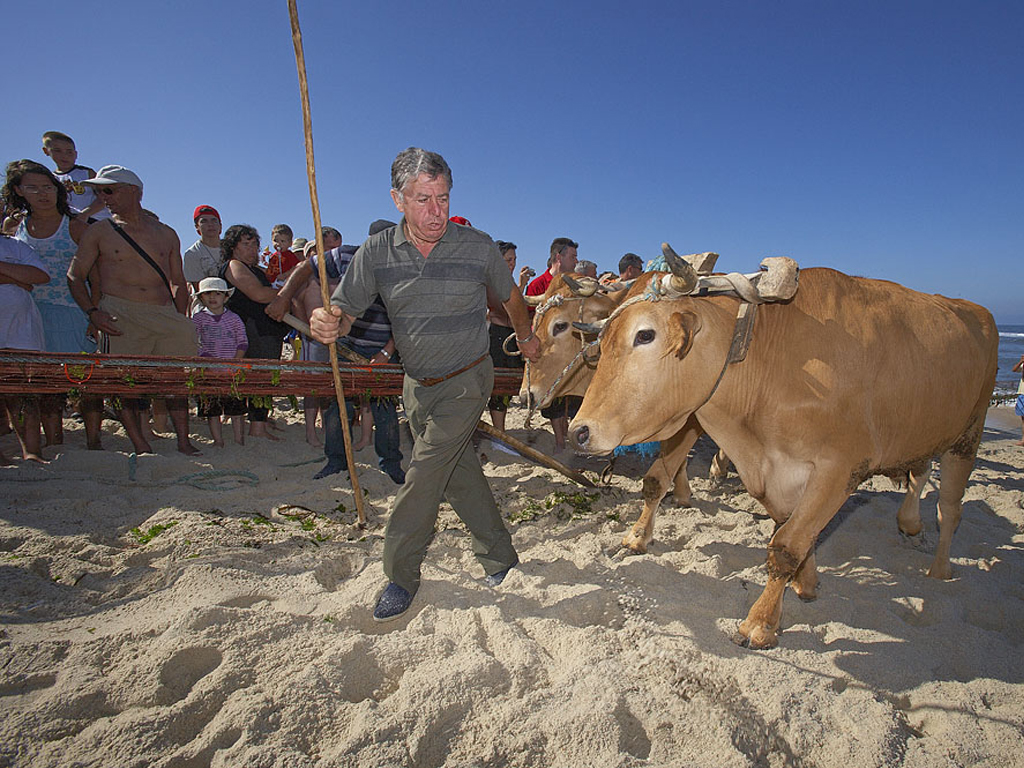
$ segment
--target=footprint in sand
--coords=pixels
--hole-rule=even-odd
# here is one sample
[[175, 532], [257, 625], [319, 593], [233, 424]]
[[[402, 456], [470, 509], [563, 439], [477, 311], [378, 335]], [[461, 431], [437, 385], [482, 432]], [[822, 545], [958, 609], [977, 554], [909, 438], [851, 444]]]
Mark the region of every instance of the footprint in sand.
[[157, 693], [157, 700], [159, 704], [167, 706], [185, 698], [200, 679], [211, 673], [222, 663], [223, 658], [221, 652], [215, 648], [201, 647], [193, 647], [178, 651], [162, 667], [159, 677], [161, 686]]

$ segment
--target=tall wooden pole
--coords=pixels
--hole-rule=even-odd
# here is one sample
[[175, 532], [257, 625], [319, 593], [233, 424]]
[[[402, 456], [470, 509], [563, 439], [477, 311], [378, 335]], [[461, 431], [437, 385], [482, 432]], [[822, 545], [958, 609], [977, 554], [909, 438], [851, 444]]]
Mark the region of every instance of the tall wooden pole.
[[[317, 260], [323, 306], [329, 310], [330, 300], [325, 261], [325, 252], [321, 224], [315, 170], [310, 106], [307, 77], [302, 40], [295, 0], [288, 0], [288, 6], [297, 66], [302, 105], [307, 172], [318, 256]], [[332, 344], [328, 347], [343, 434], [346, 458], [356, 505], [358, 525], [365, 528], [366, 520], [362, 496], [356, 469], [336, 347]]]

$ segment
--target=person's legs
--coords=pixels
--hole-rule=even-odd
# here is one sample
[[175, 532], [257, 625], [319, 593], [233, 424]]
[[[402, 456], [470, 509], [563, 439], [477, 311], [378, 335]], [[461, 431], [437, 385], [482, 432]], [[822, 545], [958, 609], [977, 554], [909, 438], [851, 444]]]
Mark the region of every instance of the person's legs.
[[167, 411], [172, 421], [177, 438], [177, 450], [186, 455], [196, 455], [200, 453], [189, 440], [187, 398], [166, 398]]
[[[445, 490], [445, 497], [470, 531], [474, 553], [488, 575], [504, 570], [518, 563], [518, 556], [512, 544], [511, 537], [502, 519], [476, 453], [466, 449], [460, 455]], [[493, 385], [493, 369], [485, 364], [469, 371], [479, 383], [481, 393], [489, 393]], [[481, 396], [472, 423], [475, 427], [483, 408], [485, 397]], [[470, 392], [466, 392], [465, 400], [470, 400]]]
[[140, 454], [153, 452], [142, 431], [137, 399], [122, 399], [121, 407], [117, 411], [117, 415], [123, 426], [127, 435], [132, 443], [135, 452]]
[[32, 397], [14, 397], [4, 398], [4, 406], [11, 424], [18, 437], [22, 452], [23, 459], [42, 463], [46, 463], [42, 456], [41, 449], [41, 425], [38, 400]]
[[234, 442], [239, 445], [244, 445], [244, 417], [240, 416], [232, 416], [231, 421], [233, 432]]
[[152, 410], [152, 415], [153, 431], [156, 433], [166, 434], [168, 431], [168, 416], [169, 410], [168, 403], [162, 398], [153, 398], [151, 406]]
[[[249, 344], [245, 357], [249, 359], [260, 359], [279, 360], [283, 341], [281, 337], [255, 335], [251, 330], [252, 321], [246, 321], [246, 327]], [[249, 436], [265, 438], [275, 441], [280, 439], [267, 431], [268, 408], [251, 405], [249, 411], [250, 427]]]
[[67, 398], [63, 395], [41, 395], [39, 403], [39, 410], [42, 427], [45, 438], [45, 445], [63, 445], [63, 411]]
[[101, 439], [101, 431], [103, 415], [103, 397], [87, 397], [83, 396], [80, 401], [79, 409], [84, 421], [88, 450], [103, 450]]
[[221, 416], [210, 416], [207, 420], [210, 433], [213, 442], [216, 447], [224, 447], [225, 443], [224, 443], [221, 420]]
[[[315, 474], [313, 479], [320, 479], [347, 469], [347, 461], [345, 453], [344, 439], [340, 417], [340, 411], [336, 397], [328, 399], [324, 398], [321, 402], [321, 411], [324, 430], [324, 452], [327, 462], [323, 468]], [[351, 408], [350, 402], [346, 399], [346, 409]]]
[[361, 398], [359, 412], [360, 437], [353, 447], [355, 451], [361, 450], [367, 446], [374, 437], [374, 426], [375, 420], [373, 412], [370, 405], [365, 398]]
[[505, 431], [506, 411], [502, 410], [489, 410], [489, 414], [492, 425], [497, 429], [501, 431]]
[[566, 443], [568, 428], [568, 419], [564, 415], [551, 420], [551, 423], [554, 435], [555, 451], [562, 451], [566, 449], [567, 443]]
[[[488, 360], [469, 371], [432, 387], [424, 387], [406, 378], [403, 397], [414, 439], [413, 453], [404, 484], [396, 496], [385, 534], [383, 565], [388, 579], [414, 595], [419, 586], [421, 564], [432, 535], [441, 499], [447, 496], [474, 535], [474, 550], [487, 569], [509, 553], [494, 536], [492, 521], [496, 517], [502, 527], [494, 502], [475, 455], [468, 447], [491, 387], [493, 368]], [[484, 509], [480, 512], [472, 510], [477, 505]], [[502, 568], [512, 563], [503, 560]], [[456, 474], [455, 486], [449, 485]]]
[[224, 447], [222, 424], [221, 418], [223, 411], [219, 397], [199, 397], [197, 413], [199, 418], [206, 418], [211, 437], [216, 447]]
[[311, 445], [318, 447], [322, 445], [316, 430], [316, 420], [319, 410], [316, 396], [305, 396], [303, 399], [303, 404], [305, 428], [306, 442]]
[[400, 485], [405, 482], [405, 473], [401, 465], [403, 456], [400, 447], [400, 434], [398, 422], [397, 409], [394, 398], [370, 398], [369, 407], [375, 427], [374, 432], [374, 446], [380, 469], [389, 475], [393, 481]]

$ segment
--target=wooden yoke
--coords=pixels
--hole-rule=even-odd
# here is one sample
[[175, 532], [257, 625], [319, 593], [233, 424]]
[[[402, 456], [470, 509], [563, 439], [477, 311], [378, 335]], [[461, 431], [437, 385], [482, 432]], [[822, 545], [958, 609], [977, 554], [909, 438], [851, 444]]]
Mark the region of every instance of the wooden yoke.
[[[325, 254], [315, 174], [310, 103], [301, 32], [297, 13], [296, 0], [288, 0], [288, 4], [300, 89], [303, 118], [307, 172], [318, 256], [317, 260], [323, 307], [329, 311], [330, 301], [325, 261]], [[359, 485], [338, 361], [337, 346], [333, 344], [328, 347], [343, 434], [347, 464], [356, 506], [359, 527], [364, 528], [366, 523], [362, 492]]]

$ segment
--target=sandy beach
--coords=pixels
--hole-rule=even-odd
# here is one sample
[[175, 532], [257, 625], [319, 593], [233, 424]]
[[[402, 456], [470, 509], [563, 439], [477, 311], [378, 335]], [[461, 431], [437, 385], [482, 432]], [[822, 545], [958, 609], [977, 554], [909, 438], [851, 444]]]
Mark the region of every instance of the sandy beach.
[[[934, 479], [921, 506], [926, 529], [918, 542], [900, 536], [895, 522], [901, 493], [883, 477], [867, 482], [853, 495], [819, 539], [820, 598], [805, 605], [790, 590], [785, 597], [779, 648], [753, 653], [729, 639], [765, 582], [765, 545], [774, 527], [733, 473], [722, 485], [706, 480], [713, 447], [701, 440], [691, 463], [693, 507], [663, 506], [648, 555], [624, 556], [617, 545], [639, 512], [642, 458], [622, 459], [608, 488], [586, 491], [555, 472], [482, 444], [485, 466], [523, 562], [496, 591], [484, 586], [464, 528], [450, 509], [443, 509], [413, 609], [396, 623], [376, 625], [369, 615], [384, 581], [380, 565], [383, 529], [396, 486], [376, 466], [372, 448], [357, 454], [369, 525], [355, 528], [355, 505], [347, 474], [312, 481], [323, 455], [304, 443], [301, 413], [278, 410], [281, 441], [212, 448], [204, 424], [193, 418], [194, 440], [203, 457], [177, 455], [172, 439], [157, 441], [155, 454], [129, 461], [127, 439], [112, 421], [104, 425], [105, 453], [86, 452], [80, 423], [66, 420], [66, 442], [49, 464], [0, 468], [0, 766], [299, 768], [333, 766], [814, 766], [1010, 766], [1024, 763], [1024, 449], [1012, 407], [992, 408], [952, 553], [954, 578], [944, 583], [925, 577], [937, 540]], [[510, 433], [550, 453], [551, 436], [523, 429], [523, 410], [511, 411]], [[562, 455], [577, 468], [598, 471], [605, 462]], [[0, 443], [11, 456], [17, 443], [7, 434]]]

